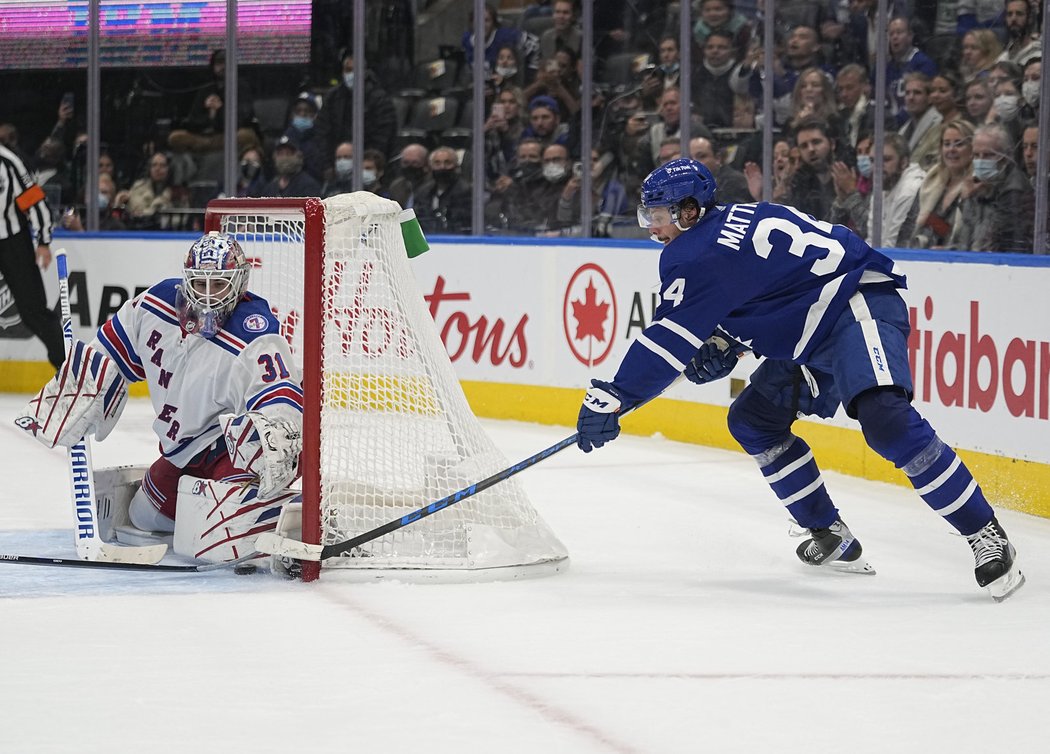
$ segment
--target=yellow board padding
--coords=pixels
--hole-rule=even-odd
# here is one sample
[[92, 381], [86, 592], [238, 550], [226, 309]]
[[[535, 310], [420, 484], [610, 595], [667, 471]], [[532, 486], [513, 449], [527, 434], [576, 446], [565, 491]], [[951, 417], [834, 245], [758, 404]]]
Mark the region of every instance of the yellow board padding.
[[336, 371], [326, 376], [323, 387], [323, 405], [327, 408], [341, 408], [357, 411], [382, 411], [400, 413], [408, 412], [435, 417], [441, 414], [437, 391], [432, 381], [425, 376], [403, 376], [380, 373], [354, 373], [348, 370]]
[[[473, 410], [478, 416], [570, 426], [574, 425], [585, 390], [469, 381], [462, 381], [462, 385]], [[959, 454], [970, 469], [993, 505], [1050, 518], [1050, 465], [960, 449]], [[658, 433], [669, 439], [740, 451], [739, 446], [729, 433], [726, 425], [727, 407], [666, 399], [658, 399], [623, 419], [623, 432], [646, 436]], [[867, 446], [859, 429], [838, 427], [816, 422], [800, 421], [793, 428], [812, 448], [821, 468], [872, 480], [910, 486], [905, 475]]]
[[[462, 386], [473, 410], [479, 416], [573, 427], [585, 390], [462, 380]], [[1050, 518], [1050, 465], [960, 449], [959, 454], [969, 467], [992, 503], [998, 506]], [[663, 399], [658, 399], [623, 420], [625, 433], [647, 436], [658, 432], [669, 439], [740, 451], [726, 427], [726, 407]], [[799, 421], [794, 428], [812, 447], [822, 468], [872, 480], [909, 485], [904, 475], [868, 448], [859, 429], [843, 428], [820, 423]], [[6, 361], [0, 371], [0, 392], [34, 394], [55, 373], [47, 362], [26, 362]], [[130, 385], [129, 394], [134, 397], [148, 397], [144, 381]]]
[[[0, 393], [21, 393], [34, 394], [56, 374], [54, 369], [48, 362], [10, 361], [2, 361], [0, 369]], [[145, 382], [139, 382], [129, 385], [129, 395], [133, 397], [148, 397], [148, 390]]]

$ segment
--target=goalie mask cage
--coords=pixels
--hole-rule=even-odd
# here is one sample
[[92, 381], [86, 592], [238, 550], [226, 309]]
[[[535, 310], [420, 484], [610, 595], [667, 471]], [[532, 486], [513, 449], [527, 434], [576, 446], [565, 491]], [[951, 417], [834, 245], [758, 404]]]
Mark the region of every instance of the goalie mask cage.
[[[325, 199], [218, 199], [208, 204], [204, 228], [233, 234], [253, 264], [248, 290], [268, 300], [303, 374], [304, 404], [302, 476], [304, 542], [325, 545], [337, 543], [375, 528], [492, 475], [508, 465], [470, 409], [411, 270], [400, 228], [400, 205], [367, 192], [358, 192]], [[508, 479], [470, 498], [356, 548], [351, 555], [325, 559], [324, 568], [423, 569], [433, 576], [475, 573], [485, 568], [488, 577], [519, 576], [526, 565], [534, 572], [554, 570], [567, 559], [567, 551], [530, 504], [518, 479]], [[319, 576], [320, 564], [303, 562], [305, 581]]]

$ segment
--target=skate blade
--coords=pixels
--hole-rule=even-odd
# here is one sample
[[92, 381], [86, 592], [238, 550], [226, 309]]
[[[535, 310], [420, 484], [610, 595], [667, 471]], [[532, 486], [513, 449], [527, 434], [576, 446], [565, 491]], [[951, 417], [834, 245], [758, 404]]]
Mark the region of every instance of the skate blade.
[[867, 561], [862, 558], [848, 562], [838, 560], [817, 564], [808, 564], [811, 568], [826, 572], [853, 575], [875, 575], [876, 571]]
[[117, 542], [125, 545], [142, 546], [152, 546], [160, 544], [172, 545], [173, 535], [169, 533], [156, 532], [152, 532], [141, 530], [129, 525], [115, 527], [114, 532], [115, 538]]
[[864, 575], [875, 575], [876, 571], [867, 561], [862, 558], [858, 558], [857, 560], [848, 562], [837, 560], [825, 564], [819, 567], [842, 573]]
[[1015, 563], [1006, 574], [985, 587], [995, 602], [1002, 602], [1010, 596], [1022, 586], [1025, 582], [1025, 577]]

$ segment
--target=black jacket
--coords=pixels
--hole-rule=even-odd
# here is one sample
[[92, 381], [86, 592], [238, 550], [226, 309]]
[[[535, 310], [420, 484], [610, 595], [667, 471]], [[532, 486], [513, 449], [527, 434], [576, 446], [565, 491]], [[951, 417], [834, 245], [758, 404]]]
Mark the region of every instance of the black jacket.
[[[376, 149], [389, 159], [392, 155], [398, 127], [396, 113], [391, 98], [381, 87], [373, 74], [368, 71], [365, 76], [364, 109], [364, 149]], [[325, 155], [333, 156], [338, 143], [352, 141], [353, 92], [341, 83], [325, 93], [322, 107], [314, 123], [315, 137], [323, 147]]]

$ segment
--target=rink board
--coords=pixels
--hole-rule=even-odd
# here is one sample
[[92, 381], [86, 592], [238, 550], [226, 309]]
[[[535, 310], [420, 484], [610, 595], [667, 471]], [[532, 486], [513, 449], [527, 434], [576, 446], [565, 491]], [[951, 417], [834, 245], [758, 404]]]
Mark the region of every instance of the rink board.
[[[412, 261], [417, 281], [470, 401], [479, 415], [573, 426], [583, 389], [592, 377], [610, 379], [631, 341], [650, 321], [659, 296], [657, 270], [659, 247], [649, 242], [450, 238], [432, 242], [432, 251]], [[1044, 324], [1050, 320], [1050, 257], [897, 251], [892, 254], [909, 277], [908, 303], [913, 327], [910, 346], [917, 407], [972, 466], [988, 495], [1001, 505], [1050, 517], [1050, 333]], [[56, 239], [69, 254], [75, 332], [85, 339], [131, 295], [176, 271], [192, 235], [83, 234]], [[726, 409], [757, 362], [746, 356], [731, 379], [701, 387], [685, 384], [625, 421], [625, 430], [736, 449], [725, 427]], [[868, 450], [855, 424], [841, 413], [832, 420], [798, 424], [825, 467], [868, 478], [903, 483], [902, 475]], [[51, 374], [41, 346], [0, 310], [0, 392], [32, 392]], [[51, 302], [58, 297], [53, 269], [44, 275]]]

